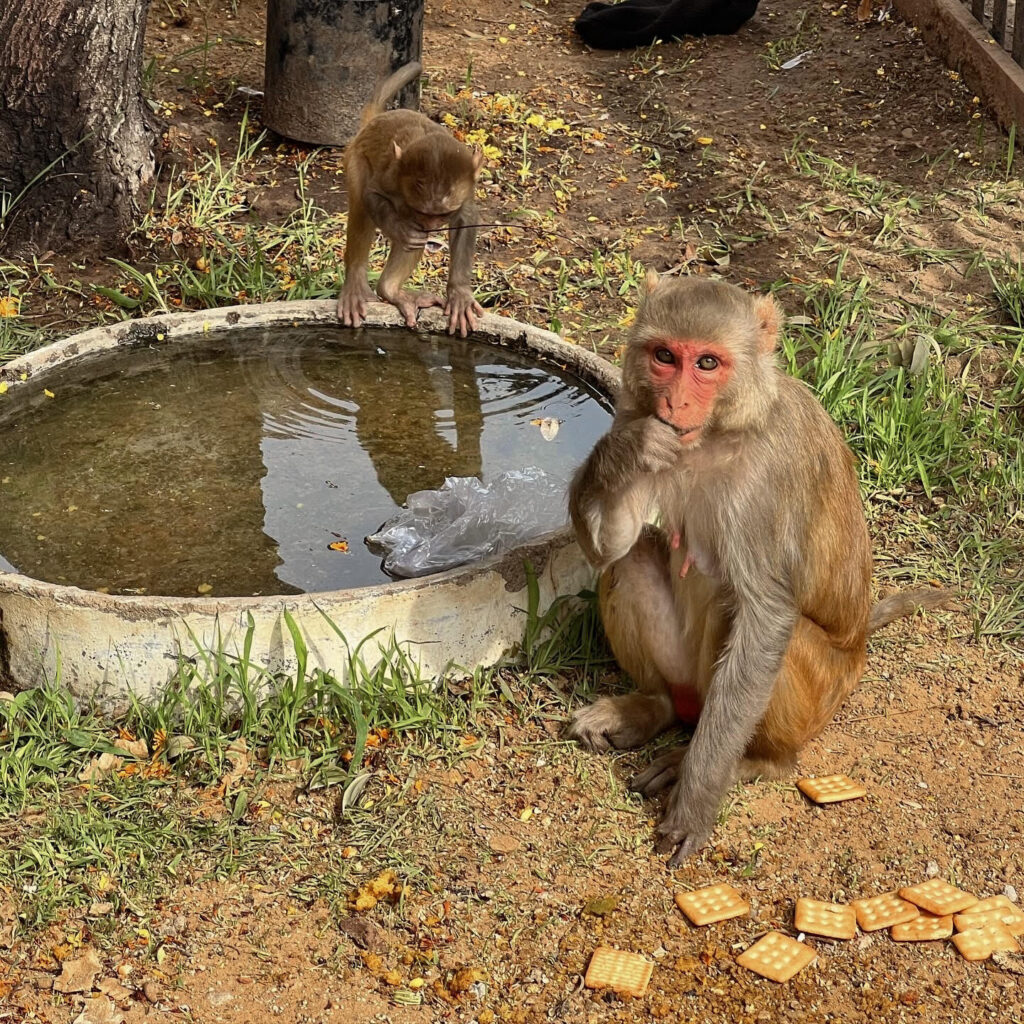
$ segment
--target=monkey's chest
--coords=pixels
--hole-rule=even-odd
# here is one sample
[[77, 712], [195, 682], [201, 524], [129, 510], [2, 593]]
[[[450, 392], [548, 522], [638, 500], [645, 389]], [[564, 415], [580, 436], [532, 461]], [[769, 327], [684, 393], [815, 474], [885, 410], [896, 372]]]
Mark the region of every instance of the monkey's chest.
[[694, 571], [712, 580], [720, 580], [720, 573], [717, 561], [709, 552], [681, 531], [677, 536], [681, 537], [679, 547], [672, 551], [670, 562], [673, 576], [681, 579], [686, 578]]

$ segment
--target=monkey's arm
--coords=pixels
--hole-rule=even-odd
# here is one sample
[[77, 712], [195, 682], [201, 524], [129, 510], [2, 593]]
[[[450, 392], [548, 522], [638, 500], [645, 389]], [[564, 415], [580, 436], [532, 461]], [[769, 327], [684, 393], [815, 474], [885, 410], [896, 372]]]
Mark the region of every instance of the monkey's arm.
[[769, 704], [799, 613], [787, 585], [773, 577], [768, 567], [762, 573], [750, 572], [748, 578], [774, 580], [767, 588], [754, 592], [741, 580], [735, 594], [736, 610], [725, 651], [715, 672], [692, 740], [681, 765], [678, 780], [669, 796], [665, 816], [659, 828], [661, 852], [674, 851], [669, 864], [675, 866], [702, 846], [711, 835], [722, 800], [736, 779], [736, 769]]
[[450, 221], [450, 258], [445, 311], [449, 319], [449, 334], [458, 332], [463, 338], [476, 327], [478, 318], [485, 312], [472, 295], [471, 275], [477, 235], [475, 209], [473, 202], [467, 200]]
[[569, 509], [577, 538], [589, 561], [600, 569], [625, 556], [636, 541], [652, 507], [656, 493], [655, 474], [674, 465], [680, 451], [679, 438], [670, 427], [651, 416], [635, 417], [620, 413], [610, 431], [599, 440], [587, 460], [574, 476], [569, 493]]
[[414, 251], [424, 249], [430, 235], [412, 221], [402, 215], [397, 201], [387, 193], [368, 188], [364, 196], [365, 207], [375, 223], [381, 231], [392, 243], [407, 251]]
[[353, 152], [347, 162], [346, 177], [349, 193], [349, 204], [345, 252], [344, 256], [345, 278], [338, 297], [337, 314], [342, 323], [355, 327], [360, 326], [365, 318], [368, 304], [374, 297], [367, 278], [369, 255], [376, 231], [370, 212], [366, 207], [364, 182], [369, 169], [358, 152]]

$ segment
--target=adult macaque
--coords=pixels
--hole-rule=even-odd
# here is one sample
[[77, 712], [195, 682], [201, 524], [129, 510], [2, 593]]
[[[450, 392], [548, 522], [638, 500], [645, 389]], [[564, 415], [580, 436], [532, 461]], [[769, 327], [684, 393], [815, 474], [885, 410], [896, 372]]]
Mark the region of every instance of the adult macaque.
[[589, 3], [577, 18], [574, 25], [576, 31], [587, 45], [600, 49], [622, 49], [648, 45], [659, 39], [667, 40], [686, 35], [698, 36], [734, 33], [754, 15], [759, 0], [625, 0], [614, 4], [599, 2]]
[[[360, 326], [373, 295], [367, 276], [370, 249], [378, 228], [391, 241], [388, 260], [377, 284], [377, 295], [398, 308], [410, 328], [415, 326], [418, 309], [442, 305], [448, 317], [449, 332], [467, 336], [484, 312], [471, 293], [471, 271], [476, 237], [472, 198], [484, 155], [458, 142], [446, 129], [418, 112], [406, 109], [384, 110], [391, 98], [422, 73], [419, 62], [411, 62], [379, 84], [362, 114], [360, 129], [346, 150], [346, 176], [349, 199], [344, 281], [338, 300], [338, 317], [345, 325]], [[450, 264], [446, 299], [426, 291], [417, 293], [402, 288], [420, 260], [431, 233], [449, 228]]]
[[[570, 511], [578, 539], [592, 562], [603, 571], [598, 585], [600, 613], [616, 659], [637, 685], [638, 693], [601, 699], [575, 714], [569, 732], [594, 751], [641, 745], [678, 719], [697, 724], [689, 745], [657, 759], [631, 783], [646, 796], [672, 786], [659, 830], [662, 849], [676, 865], [709, 839], [723, 795], [738, 777], [783, 773], [792, 767], [800, 748], [823, 729], [863, 673], [868, 633], [921, 605], [936, 606], [950, 594], [925, 588], [871, 603], [871, 553], [852, 455], [839, 432], [807, 387], [779, 370], [774, 359], [780, 315], [772, 298], [752, 296], [732, 285], [695, 278], [660, 282], [652, 271], [624, 359], [623, 381], [612, 426], [577, 473], [570, 489]], [[653, 512], [660, 513], [660, 528], [647, 523]]]

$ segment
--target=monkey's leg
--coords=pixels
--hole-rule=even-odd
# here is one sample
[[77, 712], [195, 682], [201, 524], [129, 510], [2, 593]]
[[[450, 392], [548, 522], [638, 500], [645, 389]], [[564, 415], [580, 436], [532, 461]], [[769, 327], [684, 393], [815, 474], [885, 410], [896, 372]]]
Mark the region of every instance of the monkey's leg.
[[[808, 619], [801, 617], [794, 630], [783, 666], [776, 680], [769, 705], [735, 770], [734, 781], [749, 781], [759, 778], [769, 779], [785, 777], [795, 766], [799, 750], [826, 727], [844, 698], [855, 685], [863, 672], [864, 658], [860, 645], [845, 650], [834, 644], [820, 626]], [[666, 752], [632, 780], [631, 788], [649, 797], [675, 784], [686, 748]]]
[[345, 260], [345, 279], [338, 298], [337, 315], [344, 325], [356, 327], [361, 325], [366, 315], [367, 305], [375, 297], [367, 278], [369, 255], [376, 229], [362, 202], [352, 201], [350, 206], [346, 239]]
[[377, 292], [380, 297], [398, 308], [404, 317], [407, 328], [415, 328], [418, 309], [445, 305], [444, 300], [437, 294], [425, 291], [414, 292], [401, 287], [413, 272], [423, 253], [422, 247], [408, 251], [392, 241], [388, 259], [377, 285]]
[[802, 617], [794, 629], [782, 668], [776, 680], [770, 703], [747, 748], [739, 768], [739, 776], [747, 780], [759, 776], [769, 778], [784, 776], [793, 769], [800, 749], [825, 729], [840, 705], [861, 678], [866, 658], [863, 643], [854, 643], [847, 647], [839, 646], [816, 622]]
[[605, 631], [620, 667], [634, 680], [639, 693], [602, 698], [575, 714], [567, 733], [595, 752], [642, 745], [676, 721], [676, 711], [671, 694], [671, 684], [685, 682], [681, 673], [688, 660], [682, 630], [675, 627], [679, 620], [670, 578], [667, 544], [657, 531], [647, 527], [628, 554], [608, 568], [599, 580], [599, 602]]

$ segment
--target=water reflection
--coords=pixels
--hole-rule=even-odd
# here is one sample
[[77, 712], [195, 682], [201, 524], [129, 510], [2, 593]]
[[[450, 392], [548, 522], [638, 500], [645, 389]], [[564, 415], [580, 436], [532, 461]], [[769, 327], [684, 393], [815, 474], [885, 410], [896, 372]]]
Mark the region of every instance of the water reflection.
[[[7, 404], [0, 409], [0, 481], [0, 550], [8, 563], [33, 576], [92, 588], [190, 595], [205, 584], [221, 595], [330, 589], [381, 581], [379, 562], [361, 543], [415, 490], [439, 487], [449, 475], [489, 478], [508, 469], [534, 464], [565, 479], [609, 423], [608, 411], [580, 382], [492, 348], [444, 338], [427, 342], [401, 332], [294, 331], [248, 332], [212, 347], [131, 352], [98, 372], [93, 362], [88, 380], [50, 383], [58, 398]], [[546, 443], [530, 420], [548, 416], [565, 420], [556, 439]], [[341, 538], [349, 542], [348, 554], [328, 549]]]

